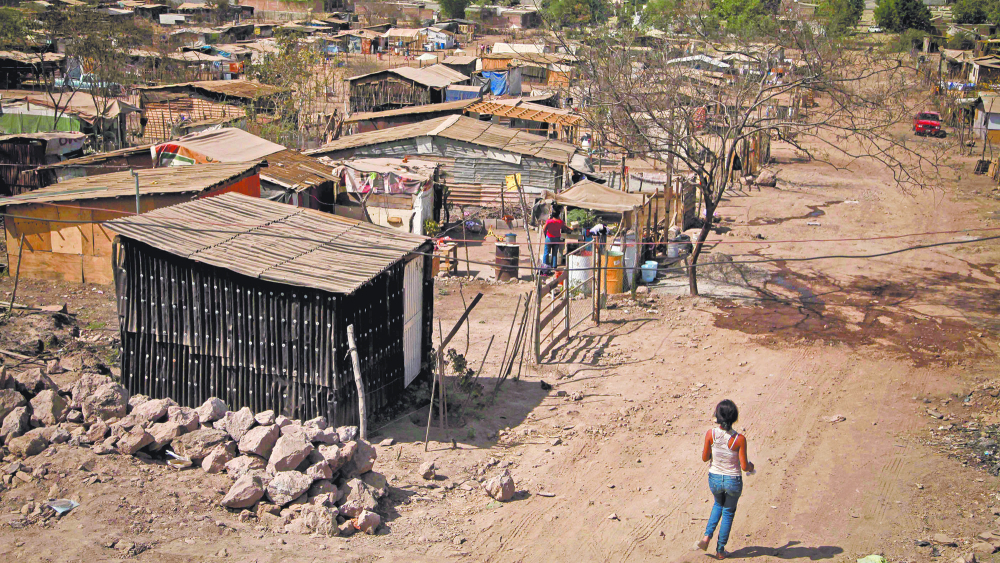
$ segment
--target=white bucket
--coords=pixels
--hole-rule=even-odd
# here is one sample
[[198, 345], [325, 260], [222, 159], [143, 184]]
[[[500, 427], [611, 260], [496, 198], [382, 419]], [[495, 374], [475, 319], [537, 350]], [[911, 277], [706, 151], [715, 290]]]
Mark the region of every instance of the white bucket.
[[583, 291], [584, 295], [591, 295], [592, 288], [588, 282], [593, 276], [593, 254], [591, 250], [592, 246], [588, 245], [585, 250], [581, 250], [575, 254], [569, 256], [567, 265], [569, 269], [569, 290], [572, 296], [576, 291]]
[[680, 243], [676, 242], [668, 242], [667, 247], [667, 258], [678, 258], [680, 249]]

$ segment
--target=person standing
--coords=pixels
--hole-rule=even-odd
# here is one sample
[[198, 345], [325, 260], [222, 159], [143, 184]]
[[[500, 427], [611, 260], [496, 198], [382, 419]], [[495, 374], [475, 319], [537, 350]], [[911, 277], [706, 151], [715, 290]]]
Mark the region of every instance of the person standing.
[[716, 558], [722, 560], [728, 555], [725, 548], [728, 541], [738, 501], [743, 489], [742, 472], [752, 473], [755, 465], [747, 460], [747, 442], [745, 436], [733, 430], [733, 425], [738, 419], [738, 409], [733, 401], [727, 399], [718, 403], [714, 414], [719, 427], [710, 429], [705, 436], [703, 445], [702, 460], [706, 462], [711, 461], [709, 472], [709, 486], [715, 501], [710, 515], [704, 536], [696, 547], [701, 550], [706, 550], [718, 526], [718, 534]]
[[563, 231], [570, 232], [563, 221], [559, 218], [560, 208], [554, 206], [550, 214], [550, 218], [546, 222], [543, 228], [545, 239], [545, 244], [543, 256], [543, 263], [547, 266], [554, 269], [558, 263], [558, 254], [559, 248], [562, 244], [562, 235]]

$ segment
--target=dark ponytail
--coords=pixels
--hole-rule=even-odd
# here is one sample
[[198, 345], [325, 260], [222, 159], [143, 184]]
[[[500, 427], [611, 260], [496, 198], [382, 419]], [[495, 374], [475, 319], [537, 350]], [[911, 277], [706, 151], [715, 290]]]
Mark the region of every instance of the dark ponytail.
[[726, 431], [732, 430], [732, 426], [738, 419], [739, 414], [738, 409], [734, 402], [728, 399], [718, 402], [715, 412], [716, 419], [722, 429]]

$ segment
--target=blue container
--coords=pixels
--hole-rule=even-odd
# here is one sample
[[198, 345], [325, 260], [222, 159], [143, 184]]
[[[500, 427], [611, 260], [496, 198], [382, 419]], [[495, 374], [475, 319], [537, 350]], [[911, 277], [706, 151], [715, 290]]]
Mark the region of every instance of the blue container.
[[641, 267], [641, 276], [642, 282], [647, 284], [651, 283], [655, 280], [658, 266], [658, 262], [654, 261], [646, 261]]

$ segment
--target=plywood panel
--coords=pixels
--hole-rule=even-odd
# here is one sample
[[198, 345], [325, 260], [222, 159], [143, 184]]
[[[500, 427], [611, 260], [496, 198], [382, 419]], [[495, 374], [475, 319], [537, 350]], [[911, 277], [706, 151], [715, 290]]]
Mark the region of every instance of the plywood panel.
[[48, 252], [25, 252], [21, 264], [21, 276], [30, 279], [63, 280], [78, 283], [83, 282], [82, 255], [63, 254]]
[[110, 256], [83, 256], [82, 260], [83, 282], [90, 284], [110, 284], [114, 281], [112, 268], [111, 257]]
[[[14, 226], [13, 232], [8, 230], [8, 236], [18, 241], [21, 233], [26, 233], [25, 248], [34, 251], [51, 251], [50, 234], [50, 224], [47, 219], [56, 217], [55, 208], [37, 205], [19, 205], [8, 207], [6, 212], [12, 215], [23, 217], [36, 217], [40, 220], [6, 218], [5, 224]], [[10, 240], [8, 240], [8, 251], [16, 255], [16, 244], [14, 245], [15, 249], [11, 250]]]
[[[90, 219], [90, 213], [73, 204], [56, 206], [57, 218], [61, 221], [51, 223], [51, 240], [52, 252], [56, 253], [81, 255], [85, 253], [92, 254], [93, 250], [93, 240], [92, 228], [89, 223]], [[89, 251], [85, 252], [88, 243], [90, 247]], [[73, 221], [68, 223], [63, 221]], [[85, 231], [89, 229], [89, 234]]]
[[100, 223], [102, 222], [133, 215], [135, 206], [134, 200], [127, 200], [123, 198], [99, 200], [95, 207], [99, 207], [101, 211], [91, 209], [91, 217], [94, 222], [93, 227], [93, 256], [99, 256], [110, 257], [112, 244], [115, 234], [112, 230]]

